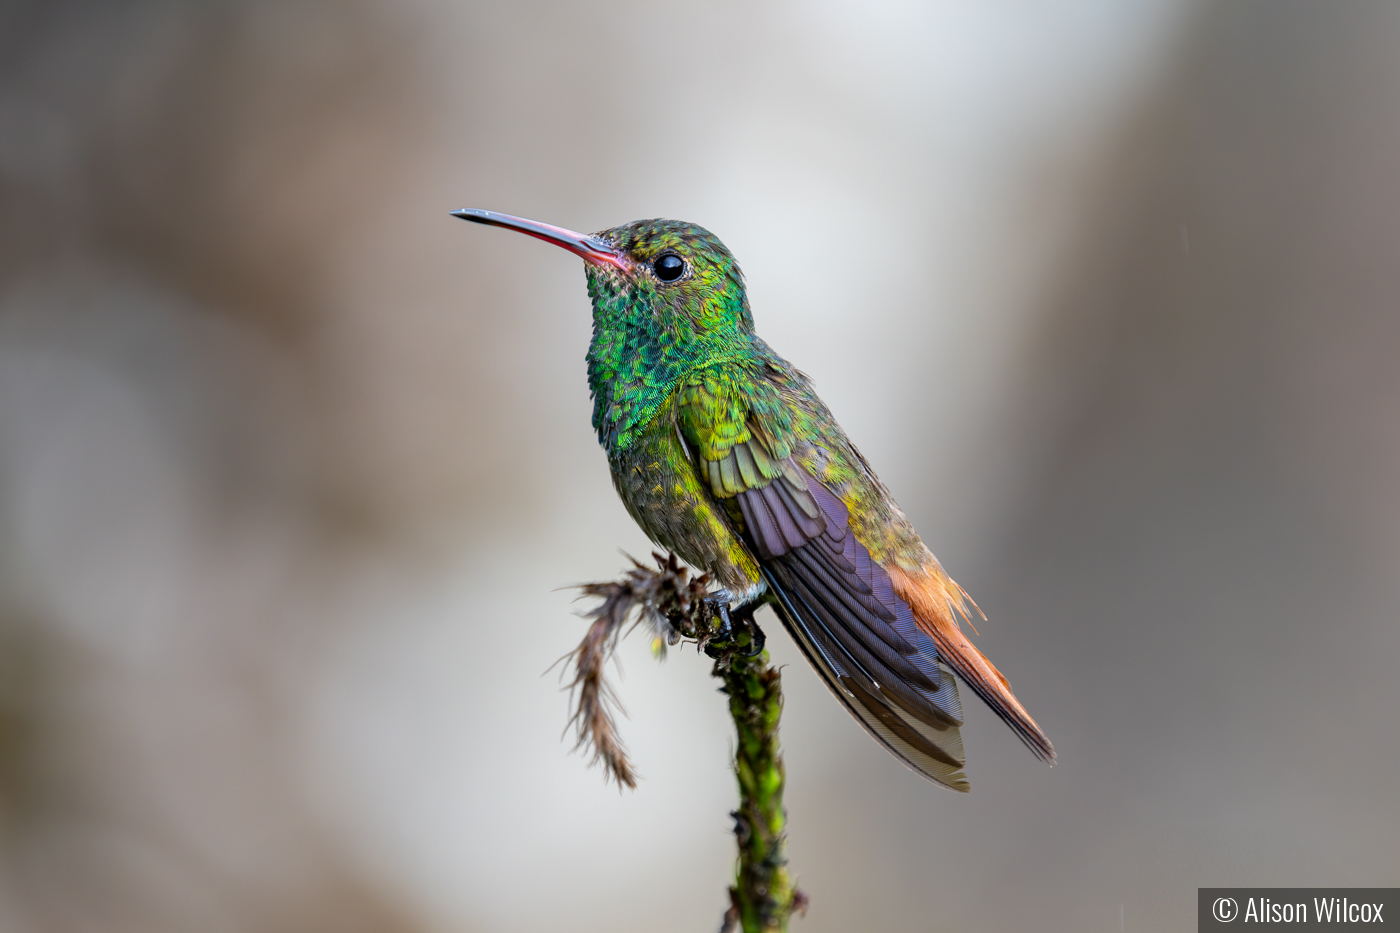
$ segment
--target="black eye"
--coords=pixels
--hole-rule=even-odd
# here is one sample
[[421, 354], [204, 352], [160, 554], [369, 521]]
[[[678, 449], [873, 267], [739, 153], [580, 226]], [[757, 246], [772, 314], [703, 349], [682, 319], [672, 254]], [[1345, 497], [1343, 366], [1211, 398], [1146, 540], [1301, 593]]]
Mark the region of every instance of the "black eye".
[[656, 275], [662, 281], [673, 281], [681, 276], [685, 267], [684, 261], [677, 255], [673, 253], [666, 253], [653, 262], [653, 268]]

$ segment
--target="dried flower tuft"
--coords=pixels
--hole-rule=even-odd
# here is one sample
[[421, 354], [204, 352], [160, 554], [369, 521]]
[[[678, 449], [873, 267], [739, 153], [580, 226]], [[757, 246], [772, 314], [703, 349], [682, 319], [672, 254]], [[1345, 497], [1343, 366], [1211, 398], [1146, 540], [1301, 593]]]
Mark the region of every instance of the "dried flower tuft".
[[576, 749], [592, 749], [590, 764], [602, 763], [607, 777], [628, 788], [636, 788], [637, 776], [617, 732], [614, 711], [622, 709], [605, 675], [605, 667], [623, 634], [643, 621], [653, 630], [652, 652], [659, 656], [683, 637], [701, 639], [711, 616], [708, 574], [689, 579], [690, 571], [672, 554], [652, 553], [658, 567], [655, 571], [630, 557], [634, 566], [618, 581], [582, 585], [580, 598], [593, 597], [601, 603], [581, 615], [593, 621], [578, 648], [560, 660], [572, 665], [573, 676], [568, 685], [574, 705], [569, 723], [577, 737]]

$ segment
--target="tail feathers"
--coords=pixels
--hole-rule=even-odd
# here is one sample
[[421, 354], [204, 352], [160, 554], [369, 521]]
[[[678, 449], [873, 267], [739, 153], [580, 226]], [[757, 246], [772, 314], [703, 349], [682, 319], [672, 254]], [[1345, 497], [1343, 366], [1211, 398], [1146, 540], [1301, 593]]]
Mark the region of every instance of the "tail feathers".
[[896, 593], [912, 607], [916, 623], [934, 640], [940, 656], [974, 692], [996, 712], [1040, 759], [1053, 764], [1057, 757], [1049, 739], [1013, 694], [1009, 682], [997, 669], [964, 635], [953, 614], [964, 611], [962, 590], [933, 561], [933, 570], [924, 576], [915, 577], [892, 565], [889, 569]]

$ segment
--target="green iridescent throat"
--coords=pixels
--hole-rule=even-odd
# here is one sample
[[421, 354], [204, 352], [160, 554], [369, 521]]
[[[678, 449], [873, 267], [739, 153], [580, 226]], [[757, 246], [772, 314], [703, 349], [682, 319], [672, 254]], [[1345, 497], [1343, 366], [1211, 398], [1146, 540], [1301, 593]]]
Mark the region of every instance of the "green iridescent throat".
[[[587, 358], [589, 386], [594, 400], [593, 425], [601, 443], [611, 456], [626, 451], [667, 401], [686, 372], [719, 362], [742, 362], [759, 357], [741, 274], [735, 260], [713, 235], [693, 225], [658, 220], [642, 221], [596, 234], [628, 251], [635, 264], [631, 273], [589, 266], [587, 270], [588, 290], [593, 305], [594, 331]], [[661, 282], [651, 270], [651, 262], [669, 251], [682, 252], [688, 262], [685, 274], [675, 282]]]

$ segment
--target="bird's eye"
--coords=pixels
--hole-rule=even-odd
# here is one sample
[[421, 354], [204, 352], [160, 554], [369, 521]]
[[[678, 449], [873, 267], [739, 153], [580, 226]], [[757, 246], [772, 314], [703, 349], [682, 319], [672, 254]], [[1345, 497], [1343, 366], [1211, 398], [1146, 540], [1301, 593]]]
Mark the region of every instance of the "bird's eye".
[[685, 263], [679, 256], [673, 253], [665, 253], [653, 262], [653, 269], [657, 277], [663, 281], [673, 281], [681, 276], [685, 268]]

